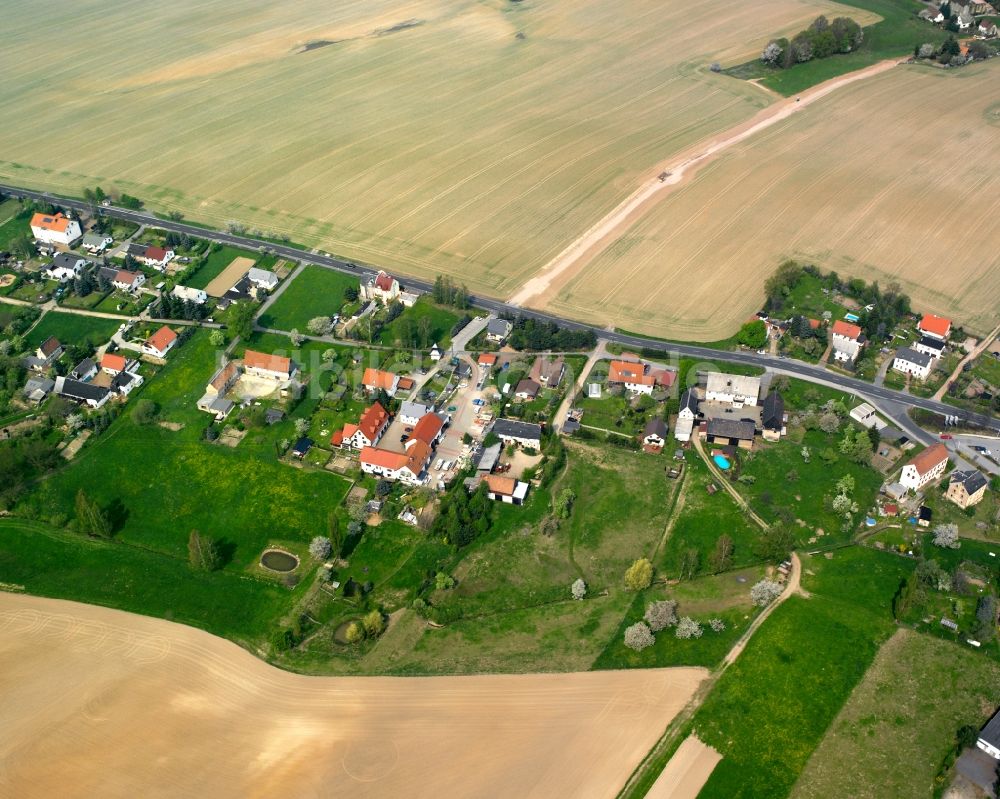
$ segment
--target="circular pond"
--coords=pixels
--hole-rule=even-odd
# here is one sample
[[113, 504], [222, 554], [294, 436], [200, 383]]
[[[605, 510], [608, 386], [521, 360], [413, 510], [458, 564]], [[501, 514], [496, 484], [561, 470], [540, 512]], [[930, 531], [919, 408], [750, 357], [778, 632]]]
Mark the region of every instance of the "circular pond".
[[299, 559], [295, 556], [283, 550], [272, 549], [264, 552], [261, 557], [260, 563], [263, 567], [276, 572], [280, 572], [284, 573], [293, 571], [299, 564]]

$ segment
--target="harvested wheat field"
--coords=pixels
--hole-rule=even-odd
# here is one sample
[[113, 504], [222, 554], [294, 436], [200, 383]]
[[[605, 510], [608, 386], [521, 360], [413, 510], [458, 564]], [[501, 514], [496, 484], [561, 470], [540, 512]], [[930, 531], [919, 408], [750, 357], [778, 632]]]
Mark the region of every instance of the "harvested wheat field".
[[627, 318], [629, 330], [682, 339], [711, 340], [727, 337], [761, 305], [764, 281], [783, 258], [796, 258], [848, 276], [900, 282], [912, 296], [915, 307], [953, 317], [977, 332], [993, 328], [1000, 305], [1000, 250], [997, 246], [996, 221], [1000, 212], [1000, 162], [990, 158], [1000, 134], [995, 86], [1000, 74], [999, 64], [987, 63], [948, 72], [901, 65], [844, 87], [757, 135], [726, 150], [685, 183], [672, 189], [601, 256], [571, 272], [533, 302], [558, 312], [608, 323]]
[[818, 14], [848, 13], [865, 24], [878, 17], [824, 0], [773, 0], [728, 6], [706, 17], [681, 0], [514, 2], [510, 0], [377, 0], [331, 4], [322, 0], [178, 0], [168, 3], [80, 1], [69, 12], [55, 0], [6, 7], [0, 34], [0, 155], [0, 180], [75, 193], [97, 183], [135, 194], [156, 210], [180, 210], [192, 218], [221, 226], [230, 220], [414, 275], [450, 274], [478, 288], [504, 297], [624, 197], [667, 156], [746, 119], [773, 100], [767, 91], [707, 70], [712, 60], [731, 65], [751, 57], [774, 34], [798, 30]]
[[0, 593], [0, 729], [0, 794], [21, 797], [268, 797], [272, 796], [431, 797], [612, 797], [708, 672], [693, 668], [550, 675], [412, 678], [324, 678], [295, 675], [274, 669], [233, 644], [192, 628], [95, 606]]
[[682, 742], [646, 795], [647, 799], [696, 799], [715, 767], [722, 758], [720, 754], [692, 734]]

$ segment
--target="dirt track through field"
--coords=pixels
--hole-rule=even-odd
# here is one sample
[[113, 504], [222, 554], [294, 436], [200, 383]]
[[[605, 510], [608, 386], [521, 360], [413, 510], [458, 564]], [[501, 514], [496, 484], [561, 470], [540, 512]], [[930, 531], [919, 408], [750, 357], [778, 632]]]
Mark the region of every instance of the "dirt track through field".
[[731, 147], [765, 130], [842, 87], [884, 72], [898, 64], [893, 59], [824, 82], [795, 96], [766, 107], [751, 119], [710, 140], [707, 144], [699, 143], [668, 163], [657, 167], [656, 173], [613, 210], [567, 247], [509, 299], [510, 303], [542, 307], [555, 296], [556, 292], [586, 264], [620, 238], [653, 207], [676, 187], [691, 179], [696, 172]]
[[0, 795], [22, 797], [326, 797], [553, 797], [605, 797], [613, 795], [707, 675], [706, 670], [691, 668], [569, 674], [422, 678], [326, 678], [299, 676], [274, 669], [233, 644], [193, 628], [99, 607], [13, 594], [0, 594], [0, 779]]

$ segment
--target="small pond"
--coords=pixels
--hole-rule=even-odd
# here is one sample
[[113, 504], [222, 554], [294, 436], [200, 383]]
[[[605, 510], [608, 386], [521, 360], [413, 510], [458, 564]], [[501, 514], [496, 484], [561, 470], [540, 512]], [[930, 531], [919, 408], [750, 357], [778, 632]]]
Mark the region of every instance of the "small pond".
[[272, 549], [264, 552], [261, 557], [260, 563], [263, 567], [276, 572], [292, 572], [299, 564], [299, 559], [295, 556], [283, 550]]

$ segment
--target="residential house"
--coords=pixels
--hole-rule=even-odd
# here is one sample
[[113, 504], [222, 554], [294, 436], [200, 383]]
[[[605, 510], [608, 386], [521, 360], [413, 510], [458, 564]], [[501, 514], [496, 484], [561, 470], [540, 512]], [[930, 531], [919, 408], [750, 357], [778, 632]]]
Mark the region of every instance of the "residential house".
[[158, 271], [164, 271], [169, 261], [175, 257], [175, 251], [156, 246], [149, 246], [144, 249], [143, 254], [136, 256], [136, 260]]
[[55, 380], [40, 376], [28, 378], [22, 392], [27, 400], [37, 405], [44, 401], [47, 396], [53, 391], [55, 384]]
[[310, 438], [303, 436], [298, 439], [294, 444], [291, 450], [291, 456], [302, 460], [312, 447], [314, 442]]
[[514, 395], [518, 400], [526, 401], [534, 399], [538, 394], [541, 388], [539, 384], [530, 378], [526, 378], [519, 381], [515, 389]]
[[369, 279], [366, 283], [361, 283], [360, 293], [362, 300], [377, 300], [387, 305], [399, 298], [401, 291], [399, 281], [384, 271], [380, 270], [377, 275]]
[[998, 27], [992, 20], [984, 19], [979, 22], [977, 30], [977, 36], [980, 38], [987, 39], [996, 38], [998, 35]]
[[117, 289], [128, 292], [133, 292], [140, 288], [145, 281], [145, 275], [140, 272], [135, 272], [127, 270], [117, 270], [111, 282], [113, 286]]
[[175, 285], [172, 291], [172, 295], [180, 299], [194, 304], [201, 305], [207, 301], [208, 297], [207, 293], [203, 290], [180, 285]]
[[776, 391], [772, 391], [764, 398], [762, 414], [762, 437], [767, 441], [778, 441], [785, 432], [785, 414], [783, 397]]
[[997, 10], [996, 5], [986, 1], [987, 0], [971, 0], [966, 6], [972, 14], [977, 16], [982, 15], [988, 15], [993, 16], [997, 14]]
[[250, 283], [259, 289], [269, 292], [273, 291], [279, 285], [279, 280], [277, 275], [271, 271], [254, 267], [250, 268], [246, 276]]
[[508, 419], [498, 419], [493, 424], [492, 431], [506, 444], [513, 443], [529, 449], [540, 450], [542, 430], [541, 425]]
[[420, 295], [415, 292], [405, 291], [401, 291], [398, 298], [404, 307], [409, 308], [414, 306]]
[[129, 244], [126, 249], [126, 256], [131, 257], [138, 261], [144, 258], [147, 250], [149, 249], [148, 245], [133, 242]]
[[111, 392], [108, 388], [61, 376], [56, 378], [54, 386], [55, 393], [80, 404], [84, 404], [93, 409], [97, 409], [103, 406], [111, 396]]
[[112, 392], [117, 394], [123, 397], [127, 397], [134, 389], [142, 385], [144, 381], [143, 377], [135, 372], [123, 371], [117, 375], [112, 379], [110, 388]]
[[35, 353], [36, 357], [44, 362], [46, 366], [50, 364], [61, 356], [64, 351], [63, 347], [56, 337], [51, 336], [40, 344]]
[[529, 483], [519, 481], [512, 477], [493, 474], [488, 474], [482, 477], [488, 488], [487, 495], [491, 500], [517, 505], [522, 505], [529, 489]]
[[385, 391], [388, 396], [393, 397], [400, 386], [400, 377], [392, 372], [382, 370], [369, 367], [366, 368], [362, 378], [362, 384], [369, 394], [375, 394], [380, 390]]
[[71, 253], [59, 253], [54, 256], [52, 263], [43, 272], [49, 280], [56, 280], [62, 283], [72, 280], [80, 276], [89, 262], [85, 259]]
[[33, 236], [37, 241], [49, 244], [57, 244], [69, 247], [82, 236], [82, 231], [78, 221], [68, 218], [61, 213], [51, 214], [35, 213], [30, 222], [30, 226]]
[[909, 347], [901, 347], [896, 352], [892, 364], [892, 369], [905, 374], [909, 374], [921, 380], [925, 380], [930, 374], [934, 359], [925, 353], [919, 352]]
[[85, 358], [70, 371], [69, 376], [74, 379], [86, 382], [90, 380], [97, 375], [98, 371], [97, 366], [93, 360], [89, 358]]
[[1000, 760], [1000, 711], [998, 711], [987, 723], [980, 731], [976, 744], [977, 748], [985, 752], [996, 760]]
[[390, 421], [390, 416], [380, 403], [375, 402], [362, 413], [357, 424], [345, 424], [343, 428], [335, 432], [331, 438], [331, 444], [340, 448], [361, 450], [367, 447], [373, 447], [379, 442], [389, 425]]
[[173, 330], [166, 326], [162, 326], [145, 341], [142, 346], [142, 352], [149, 355], [160, 358], [164, 358], [169, 351], [176, 345], [177, 339], [177, 335]]
[[197, 403], [198, 409], [211, 414], [215, 417], [216, 421], [222, 421], [230, 414], [235, 407], [235, 402], [224, 397], [204, 395]]
[[398, 415], [399, 420], [406, 425], [415, 425], [430, 410], [428, 406], [417, 402], [404, 401], [401, 405]]
[[728, 374], [716, 372], [709, 372], [707, 378], [705, 398], [709, 401], [731, 404], [735, 407], [741, 407], [745, 405], [756, 406], [760, 390], [760, 377]]
[[832, 345], [834, 360], [851, 364], [856, 360], [865, 342], [865, 338], [860, 326], [843, 320], [837, 320], [832, 327]]
[[436, 343], [434, 343], [430, 351], [430, 358], [432, 362], [436, 362], [440, 360], [443, 354]]
[[947, 449], [942, 443], [936, 443], [921, 452], [903, 467], [900, 477], [899, 482], [904, 488], [917, 491], [942, 476], [947, 466], [949, 458]]
[[559, 386], [565, 373], [565, 359], [561, 356], [554, 358], [540, 354], [535, 360], [528, 376], [539, 385], [549, 388], [555, 388]]
[[498, 319], [492, 319], [488, 322], [486, 330], [486, 340], [500, 344], [503, 344], [509, 336], [512, 330], [512, 323], [506, 320], [497, 318]]
[[636, 362], [620, 360], [611, 360], [609, 366], [608, 381], [609, 385], [623, 385], [626, 390], [634, 394], [651, 394], [656, 383], [655, 377], [648, 375], [646, 365]]
[[651, 369], [648, 375], [654, 378], [656, 386], [667, 389], [672, 388], [676, 381], [678, 376], [678, 371], [671, 369]]
[[99, 233], [92, 232], [83, 235], [82, 248], [93, 254], [101, 253], [114, 242], [113, 237]]
[[947, 340], [950, 334], [952, 324], [950, 320], [931, 314], [925, 314], [917, 326], [918, 331], [923, 335], [932, 337], [943, 341]]
[[974, 16], [968, 7], [964, 7], [958, 12], [956, 21], [959, 31], [967, 31], [974, 25], [975, 21]]
[[429, 447], [435, 447], [443, 434], [445, 424], [448, 417], [434, 413], [427, 413], [420, 419], [411, 432], [404, 446], [408, 449], [417, 442], [423, 442]]
[[663, 419], [658, 417], [654, 417], [649, 420], [644, 427], [641, 441], [644, 447], [647, 451], [660, 452], [665, 444], [667, 435], [667, 427]]
[[684, 442], [689, 441], [698, 412], [699, 401], [693, 389], [688, 388], [680, 397], [678, 416], [674, 431], [675, 439]]
[[100, 266], [97, 271], [97, 276], [99, 283], [107, 284], [107, 286], [111, 286], [119, 270], [116, 268], [108, 266]]
[[911, 347], [915, 351], [930, 356], [933, 360], [942, 356], [945, 348], [945, 341], [925, 335]]
[[364, 473], [411, 485], [418, 485], [422, 482], [424, 473], [432, 457], [431, 449], [424, 441], [416, 440], [414, 444], [402, 453], [376, 447], [366, 447], [361, 451], [359, 460]]
[[297, 371], [297, 368], [290, 358], [251, 350], [246, 350], [243, 357], [243, 370], [248, 375], [278, 382], [285, 382], [290, 381]]
[[121, 355], [114, 353], [105, 353], [101, 359], [100, 365], [101, 371], [113, 376], [118, 374], [127, 370], [128, 366], [126, 358]]
[[496, 354], [488, 353], [481, 353], [478, 357], [478, 365], [485, 371], [494, 367], [497, 362], [498, 358]]
[[983, 499], [988, 483], [987, 479], [979, 470], [970, 470], [966, 471], [955, 471], [950, 475], [948, 487], [945, 494], [946, 498], [963, 509], [976, 505]]

